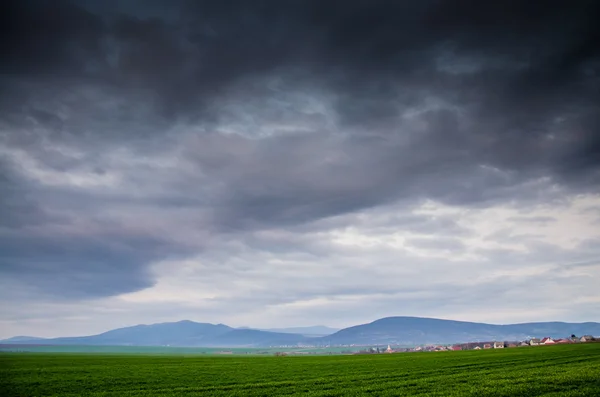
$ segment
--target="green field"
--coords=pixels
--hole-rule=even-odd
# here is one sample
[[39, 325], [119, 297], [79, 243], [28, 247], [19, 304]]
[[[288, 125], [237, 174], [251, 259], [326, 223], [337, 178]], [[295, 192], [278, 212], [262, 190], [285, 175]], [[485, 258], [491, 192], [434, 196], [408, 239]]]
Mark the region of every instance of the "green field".
[[532, 347], [478, 351], [409, 353], [351, 356], [266, 357], [126, 354], [116, 355], [96, 354], [0, 353], [0, 395], [7, 397], [64, 396], [273, 396], [281, 395], [338, 396], [409, 396], [600, 396], [600, 344], [581, 344], [543, 347]]

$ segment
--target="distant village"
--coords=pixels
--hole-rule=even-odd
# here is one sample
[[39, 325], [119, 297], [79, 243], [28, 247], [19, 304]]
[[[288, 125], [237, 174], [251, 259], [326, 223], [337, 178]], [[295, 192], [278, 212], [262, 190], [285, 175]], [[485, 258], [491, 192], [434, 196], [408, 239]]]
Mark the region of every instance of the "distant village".
[[[389, 345], [382, 347], [363, 346], [361, 350], [356, 350], [360, 345], [326, 345], [322, 346], [302, 345], [271, 346], [271, 348], [283, 347], [288, 348], [315, 348], [319, 349], [336, 348], [343, 348], [336, 353], [330, 352], [327, 354], [377, 354], [394, 353], [417, 352], [429, 352], [450, 351], [473, 350], [496, 349], [525, 347], [532, 346], [544, 346], [562, 344], [569, 344], [595, 342], [600, 342], [600, 337], [595, 337], [591, 335], [585, 335], [580, 337], [573, 335], [569, 338], [561, 338], [555, 339], [550, 337], [538, 338], [533, 338], [522, 341], [494, 341], [472, 342], [449, 345], [443, 344], [432, 344], [413, 347], [393, 347]], [[277, 356], [317, 354], [324, 354], [312, 349], [311, 351], [280, 351], [273, 353]], [[232, 351], [224, 351], [220, 354], [232, 354]], [[344, 350], [345, 347], [349, 349]]]
[[538, 338], [533, 338], [523, 341], [496, 341], [474, 342], [463, 343], [451, 345], [432, 345], [418, 346], [410, 348], [393, 348], [389, 345], [383, 349], [376, 347], [372, 347], [358, 351], [353, 354], [366, 354], [391, 353], [429, 351], [449, 351], [472, 350], [490, 349], [513, 348], [529, 346], [539, 346], [561, 344], [567, 344], [593, 342], [600, 341], [600, 339], [591, 335], [587, 335], [579, 337], [573, 335], [569, 338], [554, 339], [550, 337]]

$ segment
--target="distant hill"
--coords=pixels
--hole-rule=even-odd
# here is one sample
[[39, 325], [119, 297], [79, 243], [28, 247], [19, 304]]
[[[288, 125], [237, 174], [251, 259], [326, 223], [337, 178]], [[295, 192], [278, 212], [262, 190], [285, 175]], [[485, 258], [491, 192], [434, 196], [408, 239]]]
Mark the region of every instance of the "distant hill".
[[89, 336], [75, 337], [63, 337], [44, 340], [44, 343], [53, 344], [66, 344], [71, 345], [75, 344], [88, 345], [119, 345], [142, 346], [163, 346], [167, 345], [180, 346], [202, 346], [209, 343], [210, 339], [233, 330], [231, 327], [221, 324], [198, 323], [185, 320], [184, 321], [146, 325], [140, 325], [112, 330], [101, 334]]
[[316, 326], [299, 327], [283, 328], [278, 328], [262, 329], [260, 330], [271, 332], [299, 334], [307, 336], [324, 336], [332, 334], [340, 330], [321, 325]]
[[112, 330], [97, 335], [87, 336], [50, 338], [16, 337], [0, 341], [4, 344], [24, 344], [41, 343], [51, 345], [98, 345], [131, 346], [191, 346], [214, 347], [262, 347], [267, 346], [300, 343], [305, 340], [304, 336], [297, 334], [279, 333], [248, 329], [236, 329], [223, 324], [200, 323], [184, 320], [184, 321], [146, 325], [139, 325]]
[[325, 344], [396, 344], [415, 345], [432, 343], [447, 344], [460, 342], [485, 341], [523, 340], [533, 337], [567, 337], [573, 334], [580, 335], [587, 334], [600, 335], [600, 323], [573, 323], [555, 322], [529, 323], [506, 325], [497, 325], [481, 323], [414, 317], [390, 317], [380, 319], [370, 323], [346, 328], [326, 337], [318, 338]]
[[211, 339], [210, 346], [229, 347], [264, 347], [271, 346], [294, 345], [307, 342], [309, 339], [299, 334], [281, 333], [250, 329], [237, 329], [223, 334]]
[[34, 337], [28, 336], [16, 336], [4, 340], [0, 340], [0, 343], [16, 343], [33, 342], [37, 342], [45, 340], [45, 338]]
[[326, 336], [315, 336], [310, 332], [322, 332], [330, 329], [323, 326], [262, 330], [246, 328], [233, 328], [223, 324], [214, 324], [185, 321], [147, 325], [140, 325], [112, 330], [101, 334], [89, 336], [52, 338], [47, 339], [23, 336], [15, 337], [0, 341], [4, 344], [92, 345], [137, 346], [242, 347], [261, 347], [291, 345], [375, 345], [398, 344], [402, 345], [447, 344], [464, 342], [487, 341], [523, 340], [535, 337], [567, 337], [572, 334], [600, 336], [600, 323], [579, 323], [545, 322], [502, 325], [413, 317], [388, 317], [369, 323], [343, 329]]

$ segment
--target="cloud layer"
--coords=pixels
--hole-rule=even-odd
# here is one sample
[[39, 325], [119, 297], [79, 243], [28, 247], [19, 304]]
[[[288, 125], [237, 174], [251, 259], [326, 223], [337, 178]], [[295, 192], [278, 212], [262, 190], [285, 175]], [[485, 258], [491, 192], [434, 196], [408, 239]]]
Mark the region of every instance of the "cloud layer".
[[15, 1], [3, 5], [0, 82], [0, 296], [12, 305], [2, 308], [0, 323], [6, 335], [35, 333], [41, 321], [50, 334], [102, 331], [106, 327], [184, 318], [238, 325], [269, 326], [323, 324], [342, 326], [387, 315], [406, 314], [501, 322], [552, 319], [600, 321], [593, 285], [599, 276], [600, 172], [600, 31], [593, 17], [600, 11], [597, 1], [550, 1], [543, 6], [516, 1], [486, 6], [474, 1], [297, 1], [143, 1], [61, 1]]

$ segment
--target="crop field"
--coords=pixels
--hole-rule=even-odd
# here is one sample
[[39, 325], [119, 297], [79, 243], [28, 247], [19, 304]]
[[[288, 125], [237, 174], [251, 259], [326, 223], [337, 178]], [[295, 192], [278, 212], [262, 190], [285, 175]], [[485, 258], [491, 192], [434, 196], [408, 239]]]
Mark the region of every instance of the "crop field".
[[333, 356], [273, 357], [125, 354], [120, 355], [51, 353], [0, 353], [0, 395], [7, 397], [60, 396], [342, 396], [372, 395], [377, 396], [600, 396], [600, 343], [473, 351]]

